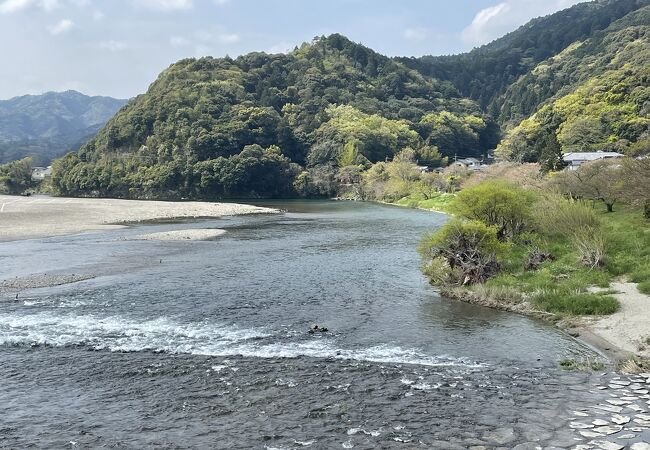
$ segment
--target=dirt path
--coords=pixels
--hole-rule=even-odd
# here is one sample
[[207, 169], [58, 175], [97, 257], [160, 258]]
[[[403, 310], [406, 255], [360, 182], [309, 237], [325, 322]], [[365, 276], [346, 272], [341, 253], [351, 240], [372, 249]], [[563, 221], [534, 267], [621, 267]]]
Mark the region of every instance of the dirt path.
[[636, 283], [616, 282], [611, 284], [611, 289], [618, 291], [615, 295], [621, 306], [619, 311], [611, 315], [593, 319], [588, 319], [585, 323], [581, 335], [588, 341], [592, 340], [588, 337], [591, 333], [595, 338], [610, 344], [612, 348], [602, 348], [606, 344], [595, 342], [590, 342], [597, 347], [615, 352], [619, 350], [645, 357], [650, 357], [650, 345], [646, 341], [650, 336], [650, 297], [638, 291]]

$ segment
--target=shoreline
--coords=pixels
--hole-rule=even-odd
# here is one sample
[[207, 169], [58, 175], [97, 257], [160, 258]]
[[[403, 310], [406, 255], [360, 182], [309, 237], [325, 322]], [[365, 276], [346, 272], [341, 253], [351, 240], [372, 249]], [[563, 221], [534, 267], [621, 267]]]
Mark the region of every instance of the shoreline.
[[196, 202], [180, 202], [137, 200], [35, 196], [27, 197], [0, 195], [0, 242], [75, 234], [86, 232], [125, 228], [132, 224], [159, 220], [194, 219], [256, 214], [279, 214], [280, 210], [237, 203]]
[[[604, 316], [579, 316], [558, 320], [554, 314], [538, 310], [527, 300], [521, 292], [516, 293], [522, 297], [519, 301], [504, 300], [486, 297], [480, 298], [474, 293], [462, 288], [452, 287], [437, 287], [440, 294], [453, 300], [522, 315], [551, 324], [574, 339], [605, 357], [613, 364], [619, 365], [627, 361], [638, 359], [650, 362], [650, 296], [639, 292], [635, 283], [620, 281], [611, 282], [610, 288], [617, 292], [613, 295], [620, 304], [620, 310], [613, 314]], [[378, 203], [427, 211], [451, 216], [450, 212], [429, 208], [378, 201]]]
[[[452, 300], [518, 314], [550, 324], [579, 342], [605, 357], [613, 364], [618, 365], [633, 358], [650, 359], [650, 345], [644, 346], [643, 339], [650, 339], [650, 318], [646, 317], [650, 309], [650, 296], [638, 292], [634, 283], [626, 282], [612, 283], [612, 288], [618, 292], [614, 296], [621, 305], [620, 310], [614, 314], [601, 316], [577, 316], [558, 320], [556, 315], [535, 309], [529, 301], [523, 298], [516, 302], [508, 302], [493, 298], [483, 298], [463, 288], [438, 288], [440, 294]], [[634, 295], [630, 295], [630, 290], [636, 291]], [[625, 322], [624, 328], [621, 322]]]

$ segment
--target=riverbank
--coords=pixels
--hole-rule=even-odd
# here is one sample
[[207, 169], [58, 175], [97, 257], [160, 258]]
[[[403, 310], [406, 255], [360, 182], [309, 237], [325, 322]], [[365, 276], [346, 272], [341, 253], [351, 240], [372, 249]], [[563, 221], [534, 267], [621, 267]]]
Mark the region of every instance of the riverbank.
[[25, 197], [0, 195], [0, 241], [36, 238], [110, 229], [123, 227], [130, 223], [149, 221], [191, 218], [214, 218], [237, 215], [279, 213], [276, 209], [233, 203], [149, 201], [87, 198], [70, 198], [39, 196]]
[[[582, 256], [571, 241], [561, 234], [540, 238], [532, 234], [524, 239], [510, 241], [499, 259], [500, 272], [483, 283], [467, 286], [458, 286], [453, 283], [438, 286], [442, 295], [468, 303], [521, 314], [553, 323], [574, 337], [617, 362], [635, 358], [639, 361], [648, 360], [650, 353], [650, 298], [648, 294], [648, 226], [636, 210], [620, 210], [612, 214], [596, 212], [603, 241], [602, 263], [597, 267], [589, 267], [582, 264]], [[433, 207], [427, 208], [418, 200], [407, 197], [399, 201], [398, 205], [444, 213], [448, 206], [438, 199]], [[532, 258], [536, 250], [540, 254], [539, 262]]]

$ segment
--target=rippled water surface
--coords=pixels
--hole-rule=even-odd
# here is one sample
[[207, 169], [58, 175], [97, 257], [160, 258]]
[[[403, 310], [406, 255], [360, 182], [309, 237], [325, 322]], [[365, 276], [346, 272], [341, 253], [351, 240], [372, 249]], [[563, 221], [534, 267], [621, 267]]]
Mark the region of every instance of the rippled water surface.
[[[473, 441], [477, 445], [512, 445], [525, 442], [570, 443], [575, 438], [564, 427], [569, 409], [598, 399], [601, 394], [590, 388], [590, 376], [557, 371], [557, 362], [564, 357], [591, 356], [589, 351], [551, 327], [517, 316], [441, 299], [420, 274], [416, 246], [422, 234], [444, 223], [445, 217], [434, 213], [367, 204], [332, 202], [289, 202], [275, 205], [289, 210], [286, 214], [228, 218], [187, 223], [150, 224], [117, 231], [35, 240], [0, 243], [2, 279], [36, 273], [86, 274], [98, 277], [70, 285], [21, 292], [18, 299], [6, 294], [0, 305], [0, 438], [6, 447], [217, 448], [335, 448], [414, 447], [467, 448]], [[197, 242], [130, 241], [123, 238], [140, 233], [192, 227], [226, 228], [227, 234], [213, 241]], [[329, 333], [307, 334], [312, 323], [329, 327]]]

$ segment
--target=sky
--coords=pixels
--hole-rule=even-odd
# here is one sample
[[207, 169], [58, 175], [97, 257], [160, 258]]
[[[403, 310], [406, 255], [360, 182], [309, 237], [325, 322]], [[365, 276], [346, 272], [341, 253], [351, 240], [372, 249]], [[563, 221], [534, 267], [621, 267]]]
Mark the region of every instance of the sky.
[[177, 60], [188, 57], [238, 55], [253, 51], [286, 52], [316, 36], [340, 33], [381, 53], [391, 56], [410, 56], [452, 54], [467, 51], [512, 31], [532, 18], [549, 14], [576, 4], [582, 0], [0, 0], [0, 35], [2, 64], [0, 68], [0, 100], [20, 95], [74, 89], [89, 95], [106, 95], [119, 98], [129, 98], [144, 92], [161, 71]]

